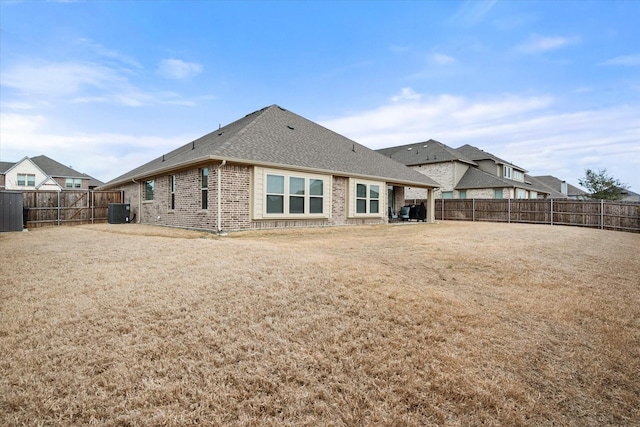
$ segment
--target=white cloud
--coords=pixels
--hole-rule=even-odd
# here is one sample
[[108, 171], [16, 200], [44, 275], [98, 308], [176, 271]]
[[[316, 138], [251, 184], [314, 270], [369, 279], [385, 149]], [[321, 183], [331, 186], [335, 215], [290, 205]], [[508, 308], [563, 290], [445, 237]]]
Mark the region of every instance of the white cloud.
[[187, 62], [177, 59], [164, 59], [159, 64], [157, 72], [163, 77], [170, 79], [186, 79], [191, 78], [201, 73], [203, 69], [201, 64], [191, 62]]
[[516, 50], [523, 53], [530, 54], [544, 53], [545, 52], [555, 50], [578, 43], [579, 39], [575, 37], [547, 36], [531, 35], [527, 41], [517, 46]]
[[435, 64], [444, 66], [446, 65], [450, 65], [456, 62], [456, 59], [448, 55], [439, 53], [434, 53], [436, 54], [431, 55], [431, 59]]
[[615, 57], [601, 63], [600, 65], [619, 66], [640, 66], [640, 54], [629, 54], [631, 55], [626, 55]]
[[618, 178], [640, 190], [636, 172], [640, 165], [640, 118], [638, 105], [623, 105], [595, 110], [557, 111], [559, 107], [553, 97], [544, 95], [534, 96], [505, 95], [489, 98], [473, 98], [443, 94], [432, 96], [421, 96], [408, 87], [402, 92], [411, 93], [410, 97], [393, 97], [392, 103], [339, 118], [323, 121], [322, 125], [374, 149], [389, 147], [434, 139], [455, 148], [465, 144], [471, 144], [525, 168], [535, 175], [555, 175], [576, 184], [585, 167], [608, 168]]
[[401, 93], [392, 97], [391, 99], [394, 103], [395, 102], [410, 100], [419, 100], [421, 97], [421, 95], [417, 93], [411, 88], [407, 87], [408, 88], [403, 88], [401, 89]]
[[450, 19], [450, 22], [467, 26], [473, 25], [481, 22], [484, 18], [497, 2], [497, 0], [465, 0], [462, 4]]

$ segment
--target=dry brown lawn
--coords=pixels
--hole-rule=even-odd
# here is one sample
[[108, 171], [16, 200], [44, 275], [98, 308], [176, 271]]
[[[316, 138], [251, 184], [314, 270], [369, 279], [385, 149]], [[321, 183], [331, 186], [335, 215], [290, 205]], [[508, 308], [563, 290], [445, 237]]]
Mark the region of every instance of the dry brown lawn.
[[133, 426], [161, 425], [288, 426], [427, 426], [432, 425], [625, 426], [640, 425], [640, 234], [535, 225], [445, 222], [437, 224], [412, 224], [235, 233], [223, 238], [206, 233], [129, 224], [45, 228], [23, 233], [0, 233], [0, 425], [82, 425]]

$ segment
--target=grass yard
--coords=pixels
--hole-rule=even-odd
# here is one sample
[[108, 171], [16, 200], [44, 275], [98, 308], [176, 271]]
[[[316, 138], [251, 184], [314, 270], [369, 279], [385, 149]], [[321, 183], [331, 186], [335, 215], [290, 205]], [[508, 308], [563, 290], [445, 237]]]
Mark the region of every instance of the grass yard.
[[536, 426], [640, 426], [640, 234], [562, 227], [510, 224], [443, 222], [436, 224], [418, 224], [244, 232], [222, 237], [204, 233], [131, 224], [41, 228], [25, 233], [0, 233], [0, 425], [33, 425], [179, 426], [195, 424], [229, 426], [462, 426], [481, 425]]

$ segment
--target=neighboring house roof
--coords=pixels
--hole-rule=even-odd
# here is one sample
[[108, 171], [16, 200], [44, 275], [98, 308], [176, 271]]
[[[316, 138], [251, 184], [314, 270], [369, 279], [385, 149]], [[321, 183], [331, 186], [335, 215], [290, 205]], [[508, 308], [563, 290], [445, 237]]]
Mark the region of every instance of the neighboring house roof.
[[622, 201], [640, 201], [640, 194], [634, 192], [628, 189], [624, 189], [621, 194], [623, 197]]
[[439, 184], [430, 178], [347, 138], [276, 105], [271, 105], [248, 115], [234, 122], [143, 165], [107, 183], [103, 189], [136, 179], [151, 177], [182, 167], [212, 160], [225, 160], [239, 163], [319, 172], [384, 180], [388, 182], [421, 187], [439, 187]]
[[476, 168], [469, 168], [455, 187], [456, 190], [478, 189], [491, 188], [519, 188], [546, 194], [550, 194], [550, 190], [541, 185], [535, 181], [526, 179], [528, 176], [525, 177], [525, 182], [520, 182], [496, 176]]
[[44, 155], [39, 156], [31, 157], [26, 157], [18, 162], [0, 162], [0, 173], [5, 173], [24, 160], [29, 159], [34, 164], [47, 176], [57, 178], [74, 178], [89, 179], [89, 186], [92, 187], [98, 186], [104, 183], [86, 174], [79, 172], [56, 161]]
[[568, 196], [560, 191], [547, 185], [543, 180], [537, 179], [540, 177], [535, 177], [525, 174], [525, 182], [529, 182], [533, 185], [537, 187], [542, 188], [548, 193], [550, 198], [567, 198]]
[[589, 194], [587, 192], [567, 183], [567, 194], [562, 193], [562, 185], [563, 181], [556, 177], [549, 175], [544, 176], [539, 176], [533, 177], [545, 185], [562, 194], [562, 195], [558, 197], [577, 197], [586, 196]]
[[470, 159], [476, 161], [491, 159], [498, 164], [505, 164], [519, 169], [525, 172], [529, 172], [523, 168], [512, 163], [499, 158], [492, 154], [484, 151], [476, 147], [472, 146], [468, 144], [466, 144], [456, 149], [460, 153]]
[[431, 139], [427, 141], [376, 150], [377, 152], [406, 165], [411, 166], [429, 164], [451, 161], [458, 161], [472, 165], [477, 166], [475, 162], [454, 149], [436, 140]]

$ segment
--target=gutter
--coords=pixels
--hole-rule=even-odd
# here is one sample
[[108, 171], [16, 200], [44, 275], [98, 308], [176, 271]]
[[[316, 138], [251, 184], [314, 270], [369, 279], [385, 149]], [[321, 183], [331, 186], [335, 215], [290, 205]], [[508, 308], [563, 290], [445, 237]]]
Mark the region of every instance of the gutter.
[[138, 185], [138, 213], [140, 213], [140, 215], [138, 217], [137, 224], [141, 223], [141, 218], [142, 214], [141, 210], [142, 196], [141, 194], [142, 190], [140, 186], [140, 183], [136, 182], [134, 178], [130, 179], [133, 183]]
[[222, 216], [221, 195], [221, 175], [222, 171], [220, 170], [226, 165], [226, 161], [224, 158], [217, 169], [217, 227], [217, 231], [219, 235], [227, 235], [222, 230]]

